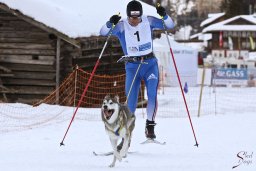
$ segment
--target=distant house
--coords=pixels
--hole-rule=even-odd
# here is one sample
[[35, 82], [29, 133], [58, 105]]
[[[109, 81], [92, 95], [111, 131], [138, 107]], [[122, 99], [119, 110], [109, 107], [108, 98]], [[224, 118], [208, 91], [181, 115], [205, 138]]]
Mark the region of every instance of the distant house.
[[240, 15], [208, 26], [203, 29], [203, 34], [208, 33], [212, 34], [212, 39], [208, 40], [208, 47], [209, 53], [211, 53], [213, 58], [217, 63], [223, 67], [242, 68], [253, 67], [255, 66], [254, 62], [252, 63], [247, 63], [250, 59], [250, 53], [256, 51], [255, 43], [256, 41], [256, 16], [252, 15]]

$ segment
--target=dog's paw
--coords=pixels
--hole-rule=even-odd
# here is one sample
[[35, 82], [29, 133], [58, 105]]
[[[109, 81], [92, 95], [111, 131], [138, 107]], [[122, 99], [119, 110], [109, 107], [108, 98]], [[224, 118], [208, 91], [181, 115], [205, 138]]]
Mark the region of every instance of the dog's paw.
[[122, 158], [125, 158], [127, 154], [127, 150], [126, 150], [123, 148], [122, 150], [121, 148], [120, 155]]
[[115, 167], [115, 165], [116, 164], [112, 163], [108, 166], [111, 168]]
[[122, 161], [122, 157], [119, 152], [114, 152], [114, 154], [117, 160], [121, 162]]
[[118, 155], [118, 157], [117, 158], [120, 163], [122, 160], [122, 156]]

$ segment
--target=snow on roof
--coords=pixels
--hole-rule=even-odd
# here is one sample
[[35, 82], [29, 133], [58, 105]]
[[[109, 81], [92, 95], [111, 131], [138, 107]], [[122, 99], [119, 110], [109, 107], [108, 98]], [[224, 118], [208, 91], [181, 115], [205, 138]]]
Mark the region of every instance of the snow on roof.
[[[120, 13], [121, 17], [126, 17], [126, 6], [130, 0], [71, 0], [9, 0], [0, 0], [3, 3], [7, 5], [12, 9], [18, 10], [24, 14], [34, 19], [39, 22], [43, 23], [48, 26], [57, 30], [62, 33], [67, 35], [72, 38], [83, 37], [87, 37], [93, 35], [99, 35], [99, 31], [102, 25], [107, 22], [112, 15]], [[144, 14], [159, 17], [157, 13], [155, 8], [145, 3], [141, 2], [143, 6], [143, 10]]]
[[191, 39], [197, 38], [198, 36], [198, 38], [203, 34], [201, 33], [196, 33], [198, 34], [191, 35], [190, 38]]
[[201, 22], [200, 27], [202, 27], [212, 22], [221, 17], [225, 15], [225, 13], [210, 13], [209, 15], [208, 13], [208, 18], [205, 20]]
[[206, 41], [212, 39], [212, 34], [206, 33], [208, 34], [198, 33], [193, 35], [192, 36], [191, 34], [190, 39], [198, 38], [198, 40], [202, 40]]
[[[203, 28], [203, 33], [211, 31], [254, 31], [256, 30], [256, 18], [255, 15], [239, 15], [241, 16], [236, 16], [231, 18], [215, 24], [209, 26], [204, 29]], [[238, 19], [240, 19], [240, 18], [244, 19], [254, 24], [255, 24], [255, 25], [229, 25], [227, 24]]]

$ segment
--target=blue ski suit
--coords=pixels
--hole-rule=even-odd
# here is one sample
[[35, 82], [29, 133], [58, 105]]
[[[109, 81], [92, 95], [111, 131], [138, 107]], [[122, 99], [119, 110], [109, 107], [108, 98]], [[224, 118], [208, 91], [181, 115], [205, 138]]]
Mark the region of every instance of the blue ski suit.
[[[136, 26], [130, 26], [128, 19], [124, 19], [117, 23], [112, 32], [113, 35], [118, 37], [124, 53], [127, 57], [132, 58], [137, 60], [129, 62], [125, 64], [126, 75], [125, 90], [127, 96], [131, 85], [132, 87], [130, 94], [128, 98], [128, 107], [132, 113], [136, 113], [135, 112], [137, 105], [140, 86], [142, 80], [144, 80], [147, 91], [148, 102], [147, 107], [147, 119], [150, 121], [154, 121], [157, 110], [157, 92], [159, 80], [159, 74], [158, 63], [153, 53], [153, 39], [152, 37], [153, 33], [152, 29], [158, 29], [163, 30], [164, 28], [162, 20], [155, 17], [142, 15], [141, 18], [141, 22]], [[111, 29], [112, 24], [108, 21], [105, 25], [103, 25], [99, 33], [104, 36], [108, 35]], [[174, 23], [170, 17], [167, 15], [163, 17], [166, 29], [170, 29], [174, 27]], [[136, 76], [134, 83], [132, 83], [134, 76], [140, 64], [140, 67]], [[140, 61], [143, 60], [143, 62]]]

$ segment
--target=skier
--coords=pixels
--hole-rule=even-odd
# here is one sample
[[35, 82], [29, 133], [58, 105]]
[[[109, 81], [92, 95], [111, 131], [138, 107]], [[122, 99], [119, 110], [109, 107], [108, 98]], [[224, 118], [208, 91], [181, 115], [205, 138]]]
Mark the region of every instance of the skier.
[[[131, 112], [135, 113], [136, 108], [137, 104], [139, 91], [141, 80], [144, 80], [147, 90], [148, 101], [147, 108], [147, 117], [146, 121], [145, 134], [146, 138], [154, 140], [156, 137], [154, 130], [155, 124], [155, 118], [157, 110], [157, 91], [159, 80], [159, 72], [157, 60], [153, 52], [153, 31], [151, 30], [157, 29], [164, 30], [165, 28], [170, 29], [174, 28], [174, 23], [172, 19], [167, 15], [165, 9], [161, 6], [156, 7], [157, 12], [163, 19], [159, 19], [155, 17], [143, 15], [143, 10], [142, 5], [139, 1], [133, 0], [128, 3], [127, 8], [127, 18], [120, 21], [121, 17], [119, 15], [115, 15], [111, 16], [109, 20], [102, 27], [100, 31], [100, 35], [106, 36], [111, 30], [113, 35], [117, 36], [119, 40], [122, 47], [123, 52], [127, 58], [125, 66], [126, 74], [125, 89], [127, 97], [131, 84], [132, 86], [132, 90], [130, 95], [128, 98], [128, 106]], [[142, 64], [137, 74], [135, 75], [136, 71], [140, 64]], [[136, 75], [133, 85], [132, 82]], [[163, 25], [163, 20], [165, 25]], [[114, 25], [116, 27], [111, 27]]]

